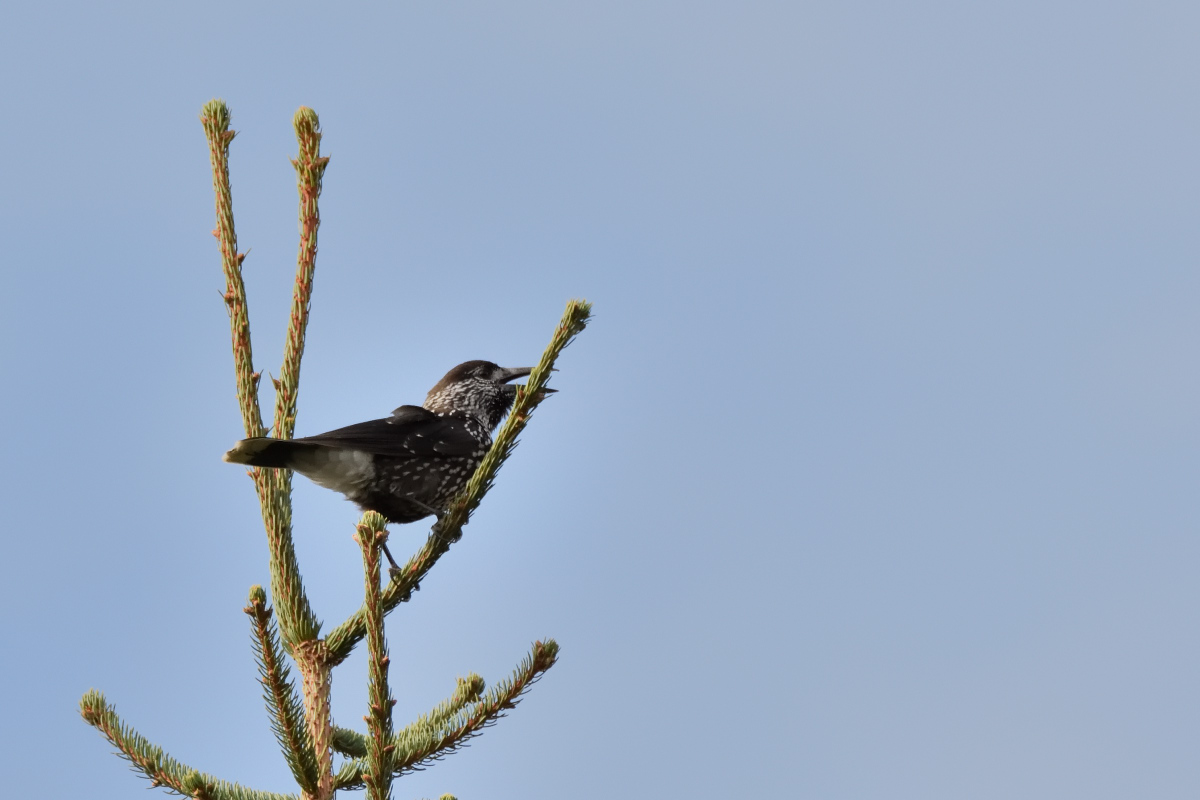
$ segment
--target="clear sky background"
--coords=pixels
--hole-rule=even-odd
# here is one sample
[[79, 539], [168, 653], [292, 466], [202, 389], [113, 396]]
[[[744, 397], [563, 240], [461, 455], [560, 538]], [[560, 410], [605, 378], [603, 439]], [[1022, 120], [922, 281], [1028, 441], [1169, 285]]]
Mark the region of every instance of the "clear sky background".
[[[6, 795], [108, 799], [151, 796], [77, 713], [78, 697], [95, 686], [144, 734], [190, 765], [260, 789], [294, 788], [267, 724], [242, 607], [250, 585], [268, 581], [265, 544], [250, 480], [219, 457], [240, 436], [206, 147], [197, 113], [215, 96], [233, 108], [232, 179], [258, 368], [278, 371], [297, 245], [291, 114], [303, 103], [320, 112], [329, 164], [297, 434], [312, 434], [417, 402], [450, 365], [478, 357], [516, 366], [536, 361], [569, 297], [593, 300], [596, 322], [563, 356], [555, 386], [472, 525], [389, 627], [400, 723], [443, 699], [460, 673], [504, 677], [537, 637], [557, 637], [563, 658], [517, 709], [463, 752], [396, 785], [396, 798], [789, 797], [823, 799], [1195, 798], [1200, 790], [1197, 347], [1200, 330], [1200, 8], [1193, 2], [634, 2], [593, 3], [222, 4], [29, 3], [8, 7], [0, 30], [3, 278], [0, 401], [7, 430], [2, 479]], [[361, 569], [350, 503], [298, 479], [296, 541], [311, 599], [328, 628], [360, 605]], [[366, 706], [362, 653], [335, 673], [335, 720], [358, 727]], [[426, 526], [393, 529], [396, 553], [416, 550]]]

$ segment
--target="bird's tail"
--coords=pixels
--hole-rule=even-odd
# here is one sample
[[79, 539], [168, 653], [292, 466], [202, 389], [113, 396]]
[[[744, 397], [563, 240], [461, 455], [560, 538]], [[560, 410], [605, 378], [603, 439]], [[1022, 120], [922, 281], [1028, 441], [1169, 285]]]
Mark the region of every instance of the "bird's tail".
[[225, 462], [272, 468], [292, 468], [297, 455], [306, 446], [287, 440], [281, 440], [263, 437], [240, 440], [233, 448], [224, 454], [223, 458]]
[[259, 467], [289, 469], [307, 477], [322, 486], [348, 494], [361, 490], [374, 474], [371, 455], [366, 452], [330, 447], [302, 440], [281, 440], [263, 437], [242, 440], [223, 456], [223, 461]]

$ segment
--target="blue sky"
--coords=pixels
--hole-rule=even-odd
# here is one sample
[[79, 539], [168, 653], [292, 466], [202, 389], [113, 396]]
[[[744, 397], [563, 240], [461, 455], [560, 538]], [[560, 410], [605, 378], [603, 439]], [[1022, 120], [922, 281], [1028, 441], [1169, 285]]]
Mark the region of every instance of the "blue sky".
[[[593, 300], [597, 319], [560, 361], [559, 393], [539, 411], [466, 534], [388, 627], [400, 721], [424, 712], [469, 671], [502, 678], [537, 637], [557, 637], [563, 658], [513, 714], [463, 752], [396, 785], [396, 798], [793, 797], [797, 798], [1195, 798], [1200, 779], [1197, 492], [1200, 199], [1200, 10], [1187, 3], [641, 3], [199, 4], [29, 4], [9, 9], [0, 32], [3, 273], [0, 402], [9, 430], [0, 491], [7, 533], [0, 592], [9, 628], [3, 744], [13, 796], [126, 798], [146, 790], [76, 713], [83, 691], [99, 687], [132, 725], [188, 764], [259, 789], [292, 789], [263, 711], [242, 605], [251, 584], [267, 582], [266, 551], [250, 482], [219, 456], [240, 435], [200, 106], [220, 96], [233, 108], [232, 188], [259, 368], [278, 370], [297, 246], [291, 115], [302, 104], [319, 111], [328, 155], [317, 276], [296, 433], [313, 434], [417, 401], [451, 365], [479, 357], [517, 366], [537, 359], [568, 297]], [[360, 604], [361, 574], [350, 503], [298, 480], [296, 543], [313, 604], [330, 627]], [[365, 708], [365, 661], [356, 656], [334, 676], [334, 719], [356, 726]], [[417, 524], [391, 533], [398, 556], [424, 540]]]

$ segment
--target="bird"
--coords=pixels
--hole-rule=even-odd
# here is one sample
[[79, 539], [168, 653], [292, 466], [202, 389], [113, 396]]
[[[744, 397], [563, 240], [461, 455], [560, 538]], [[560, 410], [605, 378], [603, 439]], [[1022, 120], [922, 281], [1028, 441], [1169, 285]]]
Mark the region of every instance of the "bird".
[[[428, 393], [422, 406], [402, 405], [385, 418], [358, 423], [317, 435], [288, 440], [260, 436], [241, 440], [222, 456], [224, 461], [258, 467], [288, 469], [301, 474], [323, 487], [337, 491], [366, 511], [376, 511], [392, 523], [411, 523], [432, 515], [440, 519], [455, 496], [465, 486], [492, 445], [491, 434], [513, 406], [517, 387], [509, 381], [532, 374], [532, 367], [505, 368], [484, 359], [464, 362], [450, 370]], [[394, 570], [399, 568], [385, 547], [384, 551]]]

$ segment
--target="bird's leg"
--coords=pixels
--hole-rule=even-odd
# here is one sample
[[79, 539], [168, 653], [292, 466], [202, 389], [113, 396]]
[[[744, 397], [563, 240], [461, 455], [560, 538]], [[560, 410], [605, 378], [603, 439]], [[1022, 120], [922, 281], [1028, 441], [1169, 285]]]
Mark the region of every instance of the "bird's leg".
[[410, 496], [405, 498], [409, 502], [424, 511], [435, 516], [439, 523], [445, 515], [446, 511], [432, 507]]
[[432, 507], [408, 496], [407, 500], [419, 508], [435, 516], [438, 520], [430, 531], [440, 536], [441, 532], [439, 527], [446, 515], [446, 510]]
[[397, 579], [401, 573], [401, 569], [390, 553], [385, 543], [381, 543], [381, 548], [383, 552], [390, 564], [389, 575], [393, 580]]

